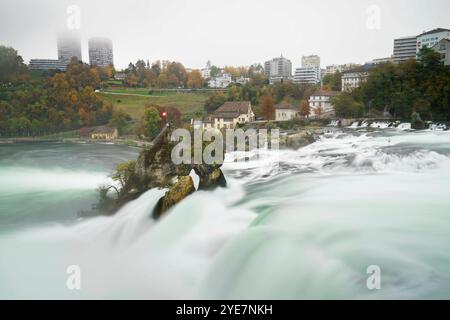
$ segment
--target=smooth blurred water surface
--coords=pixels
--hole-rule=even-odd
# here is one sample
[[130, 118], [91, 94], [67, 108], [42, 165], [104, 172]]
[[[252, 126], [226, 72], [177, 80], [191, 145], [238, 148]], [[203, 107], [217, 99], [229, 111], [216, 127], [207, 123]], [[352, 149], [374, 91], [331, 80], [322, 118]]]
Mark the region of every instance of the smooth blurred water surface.
[[[450, 298], [450, 150], [450, 132], [405, 132], [393, 130], [380, 130], [373, 132], [347, 130], [324, 136], [314, 143], [299, 150], [262, 151], [258, 158], [245, 163], [228, 161], [223, 168], [229, 187], [211, 192], [197, 192], [171, 210], [167, 216], [157, 223], [149, 218], [152, 208], [165, 190], [151, 190], [123, 208], [113, 217], [101, 217], [73, 223], [75, 212], [85, 204], [91, 205], [97, 184], [106, 179], [116, 161], [136, 157], [136, 151], [114, 146], [21, 146], [0, 147], [1, 210], [0, 257], [0, 298], [71, 298], [238, 299], [309, 299]], [[82, 269], [82, 291], [69, 291], [66, 286], [66, 267], [77, 264]], [[381, 290], [371, 291], [366, 287], [367, 267], [375, 264], [381, 268]], [[236, 153], [227, 155], [228, 160], [249, 156]], [[26, 221], [28, 228], [17, 228]], [[57, 223], [42, 226], [42, 221]], [[4, 180], [14, 187], [4, 187]], [[46, 181], [37, 189], [40, 180]]]

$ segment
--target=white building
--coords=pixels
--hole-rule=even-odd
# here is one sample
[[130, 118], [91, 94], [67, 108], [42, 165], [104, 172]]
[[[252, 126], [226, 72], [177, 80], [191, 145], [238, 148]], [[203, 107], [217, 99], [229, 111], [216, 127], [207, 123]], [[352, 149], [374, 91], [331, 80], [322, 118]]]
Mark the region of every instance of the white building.
[[301, 66], [305, 68], [308, 67], [319, 67], [320, 69], [320, 57], [316, 55], [310, 55], [308, 56], [302, 56]]
[[375, 66], [372, 64], [366, 64], [366, 65], [359, 67], [343, 72], [342, 77], [342, 91], [349, 92], [353, 91], [355, 89], [360, 87], [362, 83], [366, 81], [368, 76], [369, 76], [369, 71]]
[[285, 58], [281, 55], [279, 58], [275, 58], [269, 61], [266, 61], [264, 65], [265, 74], [268, 77], [271, 84], [278, 82], [286, 81], [291, 80], [292, 76], [292, 64], [290, 60]]
[[200, 70], [201, 75], [203, 79], [209, 79], [211, 75], [211, 62], [208, 60], [205, 67]]
[[232, 79], [231, 75], [227, 73], [222, 73], [222, 74], [215, 77], [210, 78], [208, 85], [211, 88], [226, 88], [233, 82]]
[[122, 81], [126, 79], [127, 75], [125, 72], [116, 72], [114, 75], [114, 79], [117, 80]]
[[325, 71], [324, 70], [326, 76], [328, 74], [333, 74], [337, 72], [343, 72], [354, 68], [360, 66], [360, 65], [353, 63], [346, 63], [348, 64], [338, 65], [332, 65], [326, 66]]
[[432, 47], [432, 49], [441, 54], [441, 60], [444, 64], [445, 65], [450, 65], [450, 40], [448, 39], [443, 39], [440, 41]]
[[405, 37], [399, 38], [394, 40], [393, 59], [395, 63], [399, 63], [411, 59], [416, 59], [417, 43], [417, 36], [407, 36], [409, 37]]
[[255, 121], [254, 120], [255, 116], [252, 109], [251, 103], [247, 101], [242, 102], [227, 102], [217, 109], [214, 113], [210, 118], [210, 120], [203, 123], [203, 128], [206, 129], [216, 128], [217, 129], [234, 129], [239, 124], [243, 124]]
[[335, 115], [334, 107], [332, 103], [332, 98], [339, 95], [341, 92], [333, 91], [329, 91], [319, 90], [312, 94], [309, 100], [310, 112], [310, 116], [313, 117], [325, 118], [332, 117]]
[[426, 32], [423, 33], [418, 36], [417, 37], [417, 49], [416, 54], [418, 54], [421, 48], [426, 47], [431, 48], [434, 46], [443, 39], [449, 39], [450, 41], [450, 30], [441, 28], [438, 28], [433, 30]]
[[240, 77], [236, 79], [236, 83], [243, 85], [249, 82], [250, 80], [251, 79], [243, 76], [240, 76]]
[[321, 71], [320, 67], [300, 67], [302, 68], [297, 68], [295, 71], [294, 78], [294, 82], [297, 83], [302, 83], [319, 84], [321, 81]]
[[89, 59], [90, 65], [95, 66], [104, 67], [109, 66], [114, 64], [113, 59], [113, 47], [111, 39], [96, 37], [98, 38], [93, 38], [89, 39], [88, 43], [89, 51]]
[[209, 79], [211, 74], [211, 70], [208, 68], [204, 68], [200, 70], [201, 75], [203, 79]]
[[66, 71], [67, 67], [67, 63], [61, 62], [60, 60], [48, 59], [31, 59], [29, 65], [30, 70], [44, 70], [42, 71], [55, 70]]
[[275, 106], [275, 121], [288, 121], [293, 119], [299, 117], [299, 108], [297, 108], [291, 105], [285, 104], [280, 104]]

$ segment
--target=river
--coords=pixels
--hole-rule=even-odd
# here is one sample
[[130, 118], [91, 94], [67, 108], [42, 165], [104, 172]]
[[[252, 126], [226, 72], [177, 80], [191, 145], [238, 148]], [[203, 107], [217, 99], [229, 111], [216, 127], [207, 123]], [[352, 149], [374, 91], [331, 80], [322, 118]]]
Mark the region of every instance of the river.
[[[114, 217], [78, 218], [77, 212], [91, 207], [96, 202], [96, 187], [108, 182], [114, 165], [124, 160], [136, 158], [139, 150], [123, 146], [62, 144], [0, 145], [0, 298], [119, 299], [199, 299], [408, 299], [450, 298], [450, 149], [450, 132], [409, 132], [391, 129], [368, 132], [363, 129], [338, 131], [321, 137], [317, 142], [298, 150], [262, 151], [258, 158], [247, 162], [227, 162], [223, 168], [229, 187], [211, 192], [197, 192], [174, 208], [158, 223], [150, 218], [152, 208], [165, 190], [151, 190], [124, 207]], [[81, 290], [69, 290], [67, 268], [76, 265], [81, 271]], [[368, 266], [380, 267], [381, 290], [368, 290]], [[228, 159], [243, 156], [231, 153]]]

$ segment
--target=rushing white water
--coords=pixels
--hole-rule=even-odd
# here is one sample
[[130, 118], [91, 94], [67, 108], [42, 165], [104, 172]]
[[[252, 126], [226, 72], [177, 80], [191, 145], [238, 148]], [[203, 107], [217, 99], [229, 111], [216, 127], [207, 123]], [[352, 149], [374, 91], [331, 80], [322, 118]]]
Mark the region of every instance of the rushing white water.
[[37, 190], [42, 191], [69, 190], [89, 190], [94, 189], [100, 185], [112, 182], [107, 177], [109, 172], [97, 172], [77, 171], [57, 169], [40, 169], [25, 167], [0, 167], [0, 175], [2, 178], [2, 182], [0, 185], [0, 192], [5, 193], [28, 192]]
[[[328, 298], [370, 299], [377, 298], [450, 298], [450, 199], [450, 132], [378, 132], [361, 134], [352, 131], [333, 134], [299, 150], [262, 151], [249, 162], [228, 162], [223, 167], [229, 187], [211, 192], [197, 192], [178, 205], [157, 224], [150, 219], [151, 210], [165, 190], [151, 190], [119, 211], [115, 216], [89, 219], [70, 226], [57, 225], [5, 232], [0, 235], [0, 298], [253, 298]], [[71, 265], [79, 265], [82, 273], [82, 290], [68, 291], [66, 268]], [[381, 290], [371, 291], [366, 288], [367, 268], [370, 264], [381, 267]], [[228, 159], [252, 156], [252, 154], [229, 154]]]

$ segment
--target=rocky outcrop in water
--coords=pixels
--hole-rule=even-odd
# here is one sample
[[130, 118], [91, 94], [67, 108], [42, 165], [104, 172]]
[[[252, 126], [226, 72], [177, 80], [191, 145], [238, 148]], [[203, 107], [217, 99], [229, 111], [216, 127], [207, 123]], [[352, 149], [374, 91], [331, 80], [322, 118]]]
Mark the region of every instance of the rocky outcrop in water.
[[153, 212], [153, 217], [156, 219], [160, 217], [165, 213], [172, 207], [177, 204], [190, 195], [196, 191], [192, 178], [189, 176], [181, 176], [178, 180], [166, 193], [159, 201]]
[[197, 165], [187, 164], [175, 165], [171, 158], [171, 153], [177, 142], [170, 141], [171, 129], [166, 126], [154, 140], [152, 146], [148, 149], [143, 150], [135, 162], [122, 165], [124, 172], [113, 174], [117, 177], [123, 187], [119, 190], [117, 200], [105, 199], [106, 193], [103, 191], [103, 198], [99, 203], [103, 205], [98, 209], [106, 208], [110, 212], [116, 210], [128, 201], [135, 199], [148, 190], [154, 188], [168, 188], [169, 190], [164, 197], [159, 200], [158, 204], [153, 213], [154, 218], [158, 218], [165, 213], [172, 207], [196, 191], [192, 179], [189, 175], [192, 170], [199, 176], [199, 190], [213, 190], [218, 187], [226, 187], [226, 180], [220, 168], [222, 165], [195, 164]]

